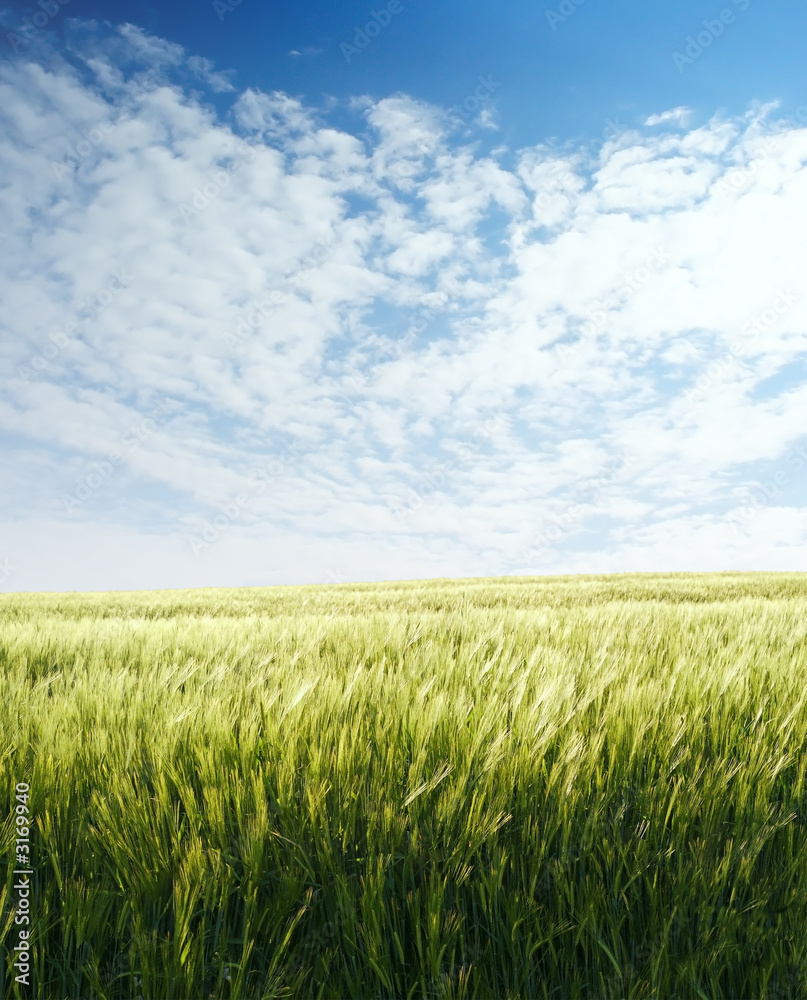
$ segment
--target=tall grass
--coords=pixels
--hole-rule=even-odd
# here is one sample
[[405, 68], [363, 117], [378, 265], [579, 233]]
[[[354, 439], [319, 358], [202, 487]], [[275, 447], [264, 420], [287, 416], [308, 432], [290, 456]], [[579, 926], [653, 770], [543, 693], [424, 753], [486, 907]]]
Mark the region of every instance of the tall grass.
[[98, 595], [13, 595], [0, 599], [0, 829], [4, 856], [12, 858], [14, 785], [29, 782], [34, 816], [34, 987], [16, 985], [8, 956], [16, 941], [11, 863], [0, 895], [0, 998], [307, 998], [631, 998], [793, 998], [807, 996], [807, 577], [729, 574], [485, 581]]

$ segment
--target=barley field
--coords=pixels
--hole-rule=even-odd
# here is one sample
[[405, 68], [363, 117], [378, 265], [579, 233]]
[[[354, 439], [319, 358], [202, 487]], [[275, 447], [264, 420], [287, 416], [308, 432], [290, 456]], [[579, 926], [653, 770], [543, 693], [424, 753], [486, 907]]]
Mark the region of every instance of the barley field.
[[[0, 997], [286, 1000], [317, 998], [482, 1000], [660, 998], [784, 1000], [807, 995], [807, 574], [685, 574], [480, 580], [145, 593], [4, 595], [0, 600], [0, 826], [6, 867], [0, 900]], [[30, 986], [15, 981], [15, 816], [19, 784], [27, 785], [31, 821]]]

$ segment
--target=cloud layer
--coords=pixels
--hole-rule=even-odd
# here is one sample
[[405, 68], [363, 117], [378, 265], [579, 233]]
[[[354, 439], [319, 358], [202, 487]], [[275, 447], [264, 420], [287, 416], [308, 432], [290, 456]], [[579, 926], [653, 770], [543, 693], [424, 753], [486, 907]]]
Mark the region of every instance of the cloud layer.
[[807, 109], [752, 108], [742, 120], [715, 119], [690, 128], [688, 108], [665, 109], [594, 148], [541, 147], [485, 152], [482, 121], [474, 132], [452, 112], [399, 95], [357, 98], [335, 118], [284, 93], [236, 92], [225, 73], [138, 28], [73, 23], [67, 48], [24, 54], [0, 67], [0, 208], [2, 392], [0, 426], [11, 462], [2, 483], [5, 589], [91, 589], [642, 569], [804, 568], [807, 551], [806, 369], [807, 295], [803, 283], [807, 202]]

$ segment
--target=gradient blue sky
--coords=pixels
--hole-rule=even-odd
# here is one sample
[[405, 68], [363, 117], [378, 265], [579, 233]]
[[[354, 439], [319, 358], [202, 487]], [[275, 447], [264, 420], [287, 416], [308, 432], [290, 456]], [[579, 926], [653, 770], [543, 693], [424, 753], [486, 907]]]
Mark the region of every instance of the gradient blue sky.
[[[586, 0], [579, 4], [508, 2], [496, 4], [459, 0], [427, 4], [421, 0], [401, 0], [402, 11], [367, 49], [347, 62], [341, 48], [386, 5], [363, 2], [323, 3], [264, 3], [248, 0], [218, 14], [212, 2], [159, 4], [120, 1], [113, 4], [70, 0], [50, 27], [62, 38], [70, 18], [129, 22], [214, 62], [219, 70], [229, 71], [236, 89], [281, 90], [317, 106], [329, 97], [344, 100], [362, 93], [380, 99], [400, 90], [421, 101], [447, 107], [462, 101], [474, 88], [478, 74], [491, 75], [503, 85], [496, 95], [503, 140], [518, 148], [546, 141], [549, 136], [584, 142], [600, 136], [607, 120], [634, 126], [659, 109], [687, 105], [698, 122], [718, 112], [743, 115], [752, 101], [779, 99], [787, 109], [805, 101], [803, 40], [807, 35], [807, 8], [781, 0], [749, 0], [654, 2]], [[686, 40], [717, 19], [722, 8], [732, 11], [736, 19], [697, 61], [679, 71], [672, 57], [675, 51], [685, 52]], [[571, 8], [575, 11], [553, 26], [547, 14]], [[23, 17], [34, 5], [9, 8]]]
[[0, 102], [0, 430], [6, 471], [0, 483], [0, 589], [92, 590], [530, 573], [710, 569], [803, 569], [807, 563], [805, 232], [807, 208], [807, 99], [803, 55], [807, 8], [761, 1], [549, 4], [393, 1], [386, 22], [360, 51], [356, 37], [388, 4], [119, 3], [43, 0], [42, 5], [1, 7]]

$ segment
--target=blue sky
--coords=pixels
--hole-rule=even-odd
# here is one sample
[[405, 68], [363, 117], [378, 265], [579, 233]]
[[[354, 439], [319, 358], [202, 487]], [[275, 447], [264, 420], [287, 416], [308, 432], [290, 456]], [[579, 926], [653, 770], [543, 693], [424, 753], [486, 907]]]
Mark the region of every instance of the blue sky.
[[[727, 0], [711, 4], [693, 0], [675, 3], [597, 2], [539, 4], [520, 2], [493, 4], [467, 0], [428, 4], [419, 0], [401, 0], [401, 9], [372, 43], [355, 55], [343, 51], [386, 5], [363, 2], [282, 4], [243, 0], [238, 4], [209, 2], [191, 4], [115, 3], [113, 23], [129, 22], [213, 61], [218, 69], [228, 71], [237, 89], [282, 90], [317, 106], [326, 98], [346, 99], [363, 93], [379, 99], [398, 91], [447, 108], [471, 96], [480, 74], [502, 83], [495, 95], [504, 138], [519, 148], [555, 136], [562, 140], [599, 138], [609, 122], [636, 125], [659, 108], [687, 105], [699, 122], [719, 111], [741, 115], [752, 101], [778, 99], [793, 108], [805, 100], [802, 39], [807, 28], [807, 9], [781, 0]], [[111, 15], [108, 4], [69, 0], [51, 28], [62, 37], [71, 18], [106, 20]], [[687, 39], [709, 28], [717, 24], [703, 56], [679, 69], [673, 54], [686, 55]], [[728, 10], [734, 18], [718, 36], [720, 10]], [[27, 7], [12, 8], [22, 18]]]
[[805, 215], [807, 201], [807, 88], [802, 64], [807, 10], [778, 2], [490, 4], [396, 0], [383, 4], [122, 3], [44, 2], [0, 7], [0, 302], [0, 437], [7, 471], [0, 483], [0, 587], [6, 590], [93, 590], [563, 572], [804, 568], [807, 551]]

